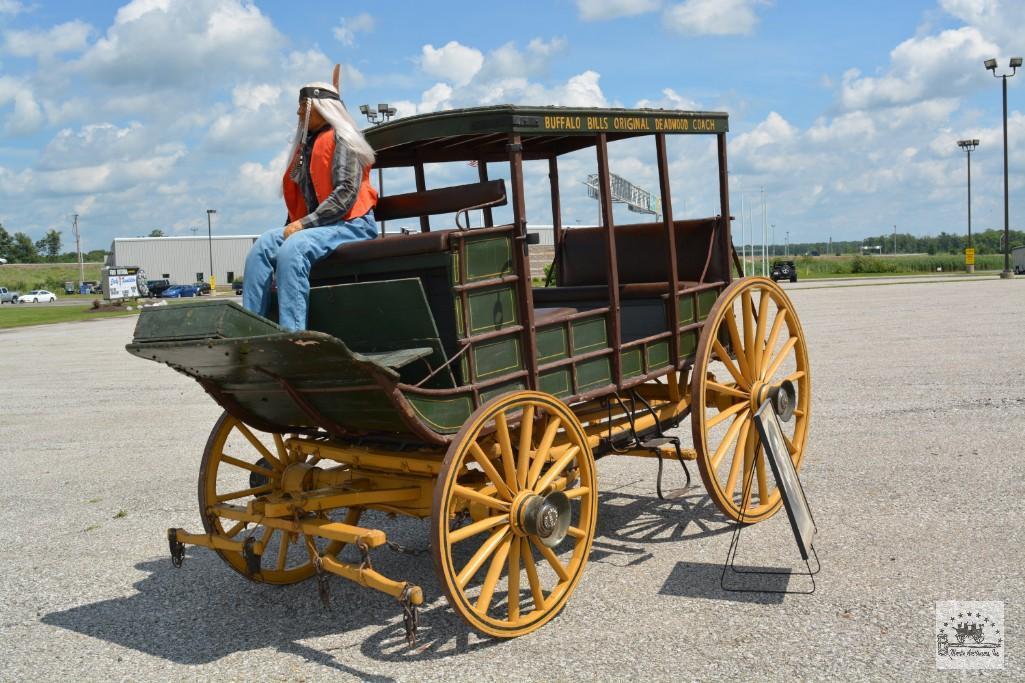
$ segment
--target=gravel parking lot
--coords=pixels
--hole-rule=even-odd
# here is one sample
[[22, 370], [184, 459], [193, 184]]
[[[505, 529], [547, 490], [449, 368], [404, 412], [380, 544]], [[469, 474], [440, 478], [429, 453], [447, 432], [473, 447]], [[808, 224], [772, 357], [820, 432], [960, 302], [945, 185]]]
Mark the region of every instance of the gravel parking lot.
[[[654, 461], [608, 458], [599, 461], [599, 534], [581, 583], [560, 616], [536, 633], [509, 642], [483, 638], [466, 628], [441, 596], [430, 558], [377, 552], [375, 567], [425, 587], [420, 646], [406, 648], [397, 603], [335, 577], [331, 582], [333, 610], [322, 610], [313, 583], [281, 588], [250, 584], [204, 549], [191, 549], [183, 569], [172, 569], [165, 536], [167, 526], [200, 527], [195, 492], [200, 453], [220, 410], [193, 381], [125, 353], [135, 320], [126, 318], [0, 331], [0, 457], [7, 483], [0, 491], [0, 680], [479, 680], [936, 679], [934, 605], [939, 600], [1004, 600], [1007, 660], [1001, 677], [1025, 677], [1025, 533], [1021, 503], [1025, 498], [1025, 280], [1018, 278], [790, 290], [807, 335], [813, 373], [813, 418], [803, 480], [820, 530], [817, 546], [822, 565], [814, 595], [723, 592], [718, 581], [732, 531], [698, 484], [682, 502], [663, 503], [654, 496]], [[738, 565], [796, 567], [799, 560], [784, 514], [744, 531]], [[425, 545], [427, 522], [377, 519], [396, 541], [414, 547]], [[790, 588], [803, 589], [805, 577], [791, 577]]]

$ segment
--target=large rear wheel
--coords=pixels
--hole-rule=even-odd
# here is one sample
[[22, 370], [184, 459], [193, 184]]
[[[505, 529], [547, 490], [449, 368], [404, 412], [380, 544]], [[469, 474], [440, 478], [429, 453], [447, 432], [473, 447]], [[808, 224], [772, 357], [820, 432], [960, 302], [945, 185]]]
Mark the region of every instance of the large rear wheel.
[[559, 613], [581, 578], [595, 532], [597, 501], [595, 463], [583, 429], [571, 409], [554, 397], [540, 392], [522, 391], [497, 397], [477, 410], [452, 440], [436, 485], [432, 513], [432, 547], [437, 575], [452, 607], [473, 627], [492, 636], [510, 638], [534, 631]]
[[[781, 500], [777, 486], [768, 484], [771, 477], [753, 416], [764, 400], [789, 381], [795, 391], [792, 420], [780, 422], [794, 465], [799, 469], [805, 452], [810, 414], [810, 373], [805, 337], [792, 303], [779, 285], [767, 278], [750, 277], [735, 281], [721, 294], [705, 322], [700, 338], [692, 376], [692, 432], [698, 467], [708, 493], [720, 510], [733, 519], [754, 523], [770, 517], [780, 508]], [[753, 483], [745, 492], [744, 483], [749, 481]]]

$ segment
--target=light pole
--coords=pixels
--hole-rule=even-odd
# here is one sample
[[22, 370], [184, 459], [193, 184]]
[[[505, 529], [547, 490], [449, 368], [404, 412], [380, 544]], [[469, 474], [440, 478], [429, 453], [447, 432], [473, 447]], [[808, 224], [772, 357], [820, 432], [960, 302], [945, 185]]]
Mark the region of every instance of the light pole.
[[208, 241], [210, 265], [209, 280], [212, 296], [215, 292], [216, 284], [216, 279], [214, 275], [212, 249], [212, 227], [211, 216], [217, 212], [213, 209], [207, 209], [206, 211], [208, 222]]
[[787, 230], [785, 236], [785, 256], [789, 258], [789, 230]]
[[966, 151], [967, 159], [967, 202], [968, 228], [967, 247], [965, 252], [966, 272], [970, 273], [974, 273], [975, 268], [974, 261], [974, 250], [972, 240], [971, 223], [971, 153], [976, 149], [979, 144], [979, 139], [966, 139], [957, 141], [957, 145]]
[[1014, 76], [1017, 69], [1022, 66], [1023, 61], [1022, 57], [1012, 57], [1009, 62], [1010, 74], [996, 74], [997, 59], [989, 59], [984, 62], [985, 68], [993, 72], [993, 76], [1002, 79], [1003, 110], [1003, 136], [1004, 170], [1004, 238], [1005, 266], [1000, 278], [1008, 279], [1013, 277], [1010, 267], [1009, 216], [1008, 163], [1007, 111], [1007, 79]]
[[[360, 112], [367, 118], [368, 122], [374, 125], [388, 122], [397, 112], [396, 108], [386, 103], [378, 103], [376, 111], [372, 110], [369, 104], [362, 104], [359, 108]], [[383, 197], [383, 169], [378, 166], [378, 191]], [[380, 224], [381, 230], [380, 236], [383, 237], [385, 226], [383, 220]]]

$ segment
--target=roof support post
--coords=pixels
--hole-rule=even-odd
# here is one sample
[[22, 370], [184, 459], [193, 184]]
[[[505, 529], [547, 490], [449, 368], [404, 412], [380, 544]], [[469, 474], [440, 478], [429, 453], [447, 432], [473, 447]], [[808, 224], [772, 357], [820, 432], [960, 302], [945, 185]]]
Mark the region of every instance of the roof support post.
[[613, 381], [618, 390], [622, 385], [621, 332], [621, 324], [618, 269], [615, 236], [606, 135], [600, 132], [596, 137], [597, 160], [602, 222], [606, 232], [606, 251], [608, 272], [609, 326], [609, 334], [613, 351], [612, 358], [612, 367]]
[[[553, 154], [549, 159], [549, 175], [552, 211], [553, 217], [553, 261], [551, 267], [555, 268], [558, 261], [558, 256], [561, 247], [562, 237], [561, 207], [558, 168], [557, 156]], [[557, 270], [555, 274], [556, 278], [556, 285], [561, 284], [561, 277]]]
[[524, 190], [522, 160], [522, 140], [519, 134], [509, 134], [507, 147], [510, 161], [510, 180], [512, 187], [512, 205], [515, 230], [513, 237], [512, 251], [519, 277], [515, 286], [521, 288], [521, 295], [517, 297], [519, 304], [520, 319], [523, 323], [522, 342], [522, 354], [524, 365], [528, 372], [526, 377], [528, 388], [536, 390], [538, 383], [538, 361], [537, 357], [531, 273], [527, 240], [527, 221], [525, 216]]
[[[426, 190], [424, 167], [423, 161], [417, 157], [414, 163], [415, 184], [418, 192], [422, 192]], [[429, 216], [421, 215], [420, 222], [421, 232], [430, 232], [430, 223]]]
[[726, 146], [726, 132], [716, 134], [718, 153], [718, 159], [720, 194], [720, 205], [721, 223], [719, 251], [720, 267], [723, 274], [722, 279], [728, 285], [732, 280], [731, 260], [733, 247], [731, 232], [731, 221], [729, 201], [729, 183]]
[[[480, 153], [477, 163], [479, 182], [487, 182], [488, 178], [487, 163], [484, 154]], [[488, 206], [483, 209], [484, 225], [486, 227], [494, 227], [492, 207]]]
[[673, 369], [680, 367], [679, 348], [679, 311], [678, 307], [679, 289], [674, 221], [671, 200], [671, 188], [669, 180], [669, 166], [667, 158], [665, 133], [657, 133], [655, 137], [657, 161], [660, 180], [661, 201], [667, 248], [667, 271], [669, 279], [668, 317], [672, 334], [670, 341], [670, 355]]

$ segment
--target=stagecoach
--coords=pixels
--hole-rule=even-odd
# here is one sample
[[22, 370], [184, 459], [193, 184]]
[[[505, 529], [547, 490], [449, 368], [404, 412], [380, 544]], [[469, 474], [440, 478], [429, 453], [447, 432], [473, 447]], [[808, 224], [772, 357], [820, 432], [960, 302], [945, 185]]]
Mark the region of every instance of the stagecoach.
[[[283, 585], [334, 574], [395, 597], [404, 609], [407, 635], [414, 635], [423, 588], [373, 569], [374, 553], [391, 542], [380, 524], [360, 524], [365, 510], [430, 520], [429, 545], [439, 586], [454, 610], [474, 628], [495, 637], [513, 637], [536, 630], [561, 611], [583, 575], [599, 515], [597, 458], [640, 455], [661, 468], [663, 460], [695, 461], [708, 495], [725, 517], [751, 524], [772, 516], [781, 503], [752, 422], [754, 411], [769, 399], [783, 418], [785, 438], [795, 466], [804, 460], [810, 413], [810, 377], [805, 340], [795, 309], [782, 289], [769, 279], [743, 276], [731, 242], [726, 150], [727, 114], [712, 112], [496, 106], [423, 114], [386, 123], [367, 131], [379, 168], [410, 173], [416, 191], [382, 196], [376, 211], [383, 237], [344, 246], [312, 269], [308, 331], [289, 332], [227, 300], [145, 309], [127, 351], [192, 376], [223, 409], [203, 452], [198, 487], [202, 531], [168, 530], [172, 561], [180, 566], [186, 544], [211, 548], [234, 570], [253, 581]], [[608, 152], [611, 143], [649, 151], [657, 169], [662, 214], [654, 221], [615, 224]], [[694, 183], [694, 178], [672, 178], [667, 144], [675, 136], [704, 136], [719, 187], [715, 216], [674, 218], [671, 183]], [[560, 206], [559, 161], [570, 156], [596, 161], [600, 227], [563, 227]], [[555, 258], [547, 283], [530, 277], [526, 200], [541, 193], [551, 202]], [[425, 169], [450, 164], [477, 182], [428, 188]], [[547, 170], [548, 187], [526, 186], [524, 167]], [[689, 417], [689, 433], [669, 433]]]

